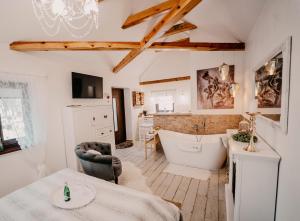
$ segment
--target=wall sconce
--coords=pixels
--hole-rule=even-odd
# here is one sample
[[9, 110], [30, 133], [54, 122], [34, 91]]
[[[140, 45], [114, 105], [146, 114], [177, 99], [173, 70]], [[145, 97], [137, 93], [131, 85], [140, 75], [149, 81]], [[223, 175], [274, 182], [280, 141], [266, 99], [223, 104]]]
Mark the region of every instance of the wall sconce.
[[239, 84], [234, 82], [234, 83], [231, 84], [230, 88], [230, 92], [233, 98], [234, 97], [235, 98], [236, 97], [236, 93], [239, 91], [240, 87], [240, 85]]
[[265, 68], [269, 75], [275, 75], [276, 69], [276, 59], [274, 59], [266, 63]]
[[271, 60], [270, 63], [271, 63], [270, 66], [269, 75], [274, 75], [276, 71], [276, 60]]
[[225, 63], [224, 63], [219, 67], [219, 71], [220, 75], [222, 81], [224, 81], [228, 78], [229, 72], [229, 65]]
[[261, 88], [261, 83], [260, 82], [256, 82], [255, 85], [255, 99], [259, 98], [258, 97], [259, 92], [260, 94]]

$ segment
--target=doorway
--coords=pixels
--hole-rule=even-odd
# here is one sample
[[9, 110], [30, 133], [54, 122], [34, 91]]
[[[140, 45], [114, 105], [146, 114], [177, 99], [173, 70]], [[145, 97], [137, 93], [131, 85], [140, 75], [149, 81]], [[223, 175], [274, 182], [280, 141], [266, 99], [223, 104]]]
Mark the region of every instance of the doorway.
[[112, 88], [112, 101], [114, 120], [115, 140], [115, 144], [117, 145], [126, 141], [126, 130], [125, 111], [124, 93], [124, 89], [118, 88]]

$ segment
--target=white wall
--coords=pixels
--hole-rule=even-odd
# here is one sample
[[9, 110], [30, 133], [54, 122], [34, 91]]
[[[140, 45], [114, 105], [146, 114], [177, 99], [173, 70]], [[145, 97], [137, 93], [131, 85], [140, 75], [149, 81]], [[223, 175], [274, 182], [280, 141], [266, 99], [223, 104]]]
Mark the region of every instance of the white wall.
[[[0, 190], [0, 197], [14, 190], [32, 182], [38, 178], [38, 166], [42, 160], [46, 162], [48, 173], [52, 173], [65, 167], [64, 142], [63, 126], [62, 121], [62, 111], [65, 106], [72, 104], [101, 104], [108, 103], [104, 100], [96, 99], [72, 99], [71, 90], [71, 72], [75, 71], [104, 77], [104, 93], [111, 95], [111, 87], [120, 87], [132, 90], [138, 89], [138, 75], [140, 72], [140, 65], [128, 67], [118, 74], [111, 73], [112, 64], [116, 63], [125, 53], [115, 53], [115, 57], [110, 57], [110, 54], [92, 53], [85, 54], [79, 52], [78, 54], [68, 53], [22, 53], [9, 50], [9, 43], [0, 43], [0, 73], [3, 72], [17, 74], [21, 76], [29, 74], [33, 76], [46, 76], [46, 88], [47, 94], [44, 98], [45, 103], [41, 103], [48, 110], [46, 115], [41, 122], [46, 128], [46, 140], [45, 144], [25, 151], [20, 151], [13, 153], [0, 156], [0, 168], [6, 168], [0, 170], [1, 181]], [[132, 126], [129, 132], [132, 136], [136, 133], [136, 126], [137, 114], [142, 110], [132, 108], [131, 115]], [[41, 160], [46, 154], [46, 159]], [[129, 73], [132, 78], [128, 78]], [[140, 62], [141, 66], [144, 63]]]
[[[148, 81], [184, 76], [188, 75], [192, 77], [190, 81], [186, 81], [170, 83], [157, 84], [146, 86], [142, 86], [142, 90], [146, 92], [145, 108], [151, 110], [149, 103], [149, 96], [151, 91], [160, 90], [169, 90], [173, 89], [176, 90], [176, 100], [180, 100], [180, 96], [183, 92], [188, 98], [188, 103], [184, 105], [181, 104], [174, 108], [181, 112], [190, 112], [198, 114], [238, 114], [243, 112], [243, 95], [244, 58], [244, 52], [160, 52], [156, 57], [154, 61], [143, 73], [140, 78], [141, 81]], [[240, 84], [241, 87], [235, 99], [235, 105], [234, 109], [220, 110], [197, 110], [197, 70], [211, 68], [220, 66], [224, 62], [231, 65], [235, 65], [235, 81]]]
[[[58, 145], [62, 148], [61, 142], [63, 137], [60, 122], [60, 118], [56, 117], [60, 112], [54, 108], [59, 101], [53, 96], [59, 88], [59, 84], [51, 84], [54, 86], [48, 97], [43, 98], [48, 101], [45, 103], [41, 103], [41, 105], [45, 105], [48, 110], [48, 115], [42, 119], [41, 124], [47, 129], [51, 131], [51, 133], [47, 133], [47, 139], [52, 142], [40, 144], [35, 148], [30, 149], [0, 156], [0, 167], [5, 169], [0, 170], [1, 181], [0, 196], [12, 191], [29, 183], [38, 178], [38, 172], [37, 168], [41, 161], [46, 161], [43, 157], [47, 150], [47, 144], [51, 149], [56, 150]], [[55, 73], [60, 74], [64, 71], [61, 66], [52, 64], [42, 59], [37, 58], [31, 55], [27, 55], [20, 53], [15, 53], [8, 50], [8, 44], [0, 44], [0, 67], [1, 79], [3, 79], [3, 72], [6, 79], [16, 74], [22, 79], [29, 75], [39, 80], [40, 76], [47, 76], [47, 74]], [[60, 153], [56, 158], [57, 167], [63, 167], [63, 158]], [[47, 81], [50, 82], [55, 81], [54, 74], [52, 78], [50, 75]], [[58, 121], [48, 121], [48, 119], [58, 119]], [[63, 98], [64, 94], [60, 94], [61, 98]], [[49, 83], [44, 85], [48, 87]], [[59, 70], [60, 67], [63, 70]]]
[[139, 91], [141, 90], [137, 87], [136, 87], [133, 89], [126, 88], [124, 91], [124, 102], [125, 110], [126, 130], [126, 136], [127, 140], [134, 140], [132, 141], [138, 140], [138, 128], [137, 130], [138, 124], [138, 116], [142, 111], [142, 107], [136, 106], [138, 107], [133, 107], [133, 103], [132, 94], [133, 91]]
[[245, 97], [246, 108], [253, 98], [253, 69], [275, 49], [291, 34], [293, 38], [292, 57], [291, 65], [289, 121], [288, 134], [283, 134], [279, 128], [272, 127], [267, 121], [258, 121], [257, 127], [258, 133], [264, 137], [278, 152], [282, 159], [279, 174], [278, 193], [276, 221], [294, 221], [299, 220], [300, 214], [299, 206], [300, 204], [300, 179], [299, 172], [300, 166], [299, 125], [300, 119], [299, 115], [300, 111], [300, 99], [299, 95], [300, 91], [299, 85], [300, 81], [300, 69], [299, 65], [300, 55], [300, 31], [299, 27], [300, 15], [300, 1], [296, 0], [280, 1], [282, 0], [270, 0], [265, 6], [247, 42], [246, 71], [245, 86], [246, 90]]
[[[140, 76], [140, 81], [147, 81], [163, 79], [178, 77], [186, 76], [190, 76], [190, 52], [161, 52], [156, 54], [156, 56], [152, 63], [145, 70]], [[155, 91], [168, 90], [174, 90], [175, 94], [175, 112], [191, 112], [191, 81], [181, 81], [179, 82], [174, 82], [158, 84], [146, 85], [141, 87], [145, 94], [145, 102], [144, 109], [151, 113], [155, 113], [155, 105], [151, 99], [151, 92]]]

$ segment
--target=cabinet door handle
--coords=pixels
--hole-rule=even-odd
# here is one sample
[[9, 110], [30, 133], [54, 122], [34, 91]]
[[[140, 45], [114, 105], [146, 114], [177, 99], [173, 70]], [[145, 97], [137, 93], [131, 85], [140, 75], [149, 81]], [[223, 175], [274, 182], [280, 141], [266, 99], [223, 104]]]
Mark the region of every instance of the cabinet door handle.
[[97, 118], [93, 117], [93, 121], [95, 121], [95, 119]]
[[109, 116], [105, 115], [104, 114], [104, 118], [107, 118]]
[[102, 131], [101, 135], [105, 135], [104, 134]]

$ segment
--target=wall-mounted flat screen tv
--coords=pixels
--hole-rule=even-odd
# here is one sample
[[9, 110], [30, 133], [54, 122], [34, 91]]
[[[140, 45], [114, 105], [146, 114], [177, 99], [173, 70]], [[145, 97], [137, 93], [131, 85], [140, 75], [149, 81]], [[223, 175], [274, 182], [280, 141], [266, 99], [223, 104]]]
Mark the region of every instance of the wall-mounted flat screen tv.
[[103, 78], [89, 75], [82, 74], [80, 73], [72, 72], [72, 97], [75, 98], [93, 98], [102, 99], [103, 97]]

